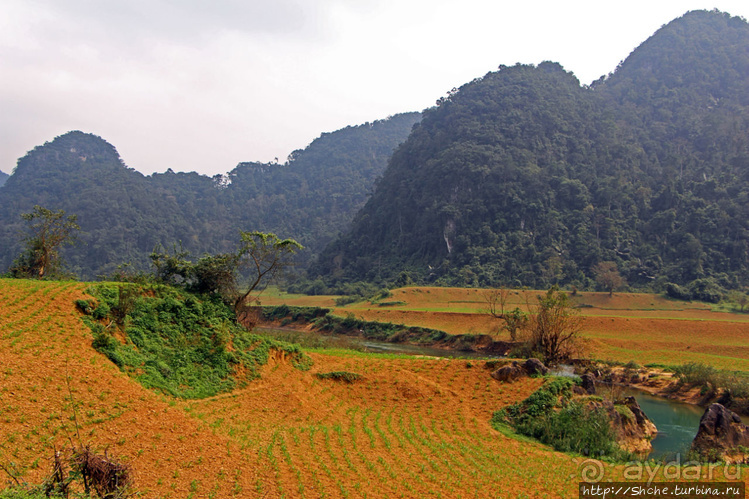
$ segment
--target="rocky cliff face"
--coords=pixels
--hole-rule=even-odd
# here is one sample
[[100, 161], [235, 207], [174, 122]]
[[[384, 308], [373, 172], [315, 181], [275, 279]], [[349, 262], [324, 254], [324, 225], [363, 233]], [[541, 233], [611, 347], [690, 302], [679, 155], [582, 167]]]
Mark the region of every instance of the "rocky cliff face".
[[642, 410], [635, 398], [630, 396], [625, 398], [622, 403], [614, 405], [609, 410], [612, 425], [617, 435], [617, 440], [621, 448], [632, 453], [640, 455], [648, 455], [652, 450], [652, 446], [651, 441], [657, 433], [657, 428], [649, 419]]

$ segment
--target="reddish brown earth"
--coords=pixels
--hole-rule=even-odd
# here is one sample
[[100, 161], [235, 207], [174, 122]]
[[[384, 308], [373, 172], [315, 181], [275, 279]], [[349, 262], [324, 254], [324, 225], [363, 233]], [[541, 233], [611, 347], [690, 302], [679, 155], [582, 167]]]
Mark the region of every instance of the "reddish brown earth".
[[[54, 449], [69, 448], [73, 444], [90, 444], [132, 465], [136, 486], [145, 497], [290, 497], [414, 497], [440, 494], [450, 497], [528, 494], [565, 495], [574, 489], [561, 474], [547, 472], [548, 462], [560, 473], [574, 474], [577, 466], [573, 459], [535, 444], [524, 444], [499, 434], [488, 426], [492, 411], [529, 395], [542, 381], [534, 379], [506, 386], [494, 382], [486, 369], [459, 361], [424, 359], [400, 359], [313, 354], [315, 365], [310, 372], [295, 371], [284, 358], [273, 358], [260, 379], [243, 390], [200, 401], [177, 401], [144, 389], [91, 348], [91, 336], [74, 307], [74, 300], [84, 297], [84, 285], [0, 280], [0, 463], [15, 463], [30, 483], [39, 482], [49, 471]], [[365, 378], [353, 384], [318, 379], [314, 374], [337, 370], [356, 372]]]
[[[85, 284], [0, 280], [0, 464], [15, 463], [29, 482], [38, 481], [48, 472], [53, 449], [89, 443], [130, 464], [142, 497], [573, 497], [583, 469], [592, 462], [555, 452], [543, 446], [506, 437], [491, 428], [489, 421], [494, 410], [527, 397], [543, 381], [530, 378], [506, 385], [492, 380], [482, 361], [404, 358], [346, 353], [310, 353], [315, 363], [310, 371], [294, 370], [284, 358], [276, 355], [257, 380], [244, 389], [205, 400], [185, 401], [172, 399], [142, 388], [91, 347], [91, 334], [76, 312], [73, 301], [84, 296]], [[363, 376], [354, 383], [320, 379], [315, 374], [342, 370]], [[624, 469], [622, 465], [599, 464], [603, 480], [621, 480]], [[729, 325], [719, 332], [734, 346], [744, 338]], [[448, 318], [427, 313], [423, 320], [447, 324]], [[470, 316], [451, 319], [470, 326]]]
[[[705, 303], [675, 301], [655, 295], [631, 293], [617, 293], [610, 297], [607, 293], [585, 292], [571, 298], [575, 304], [587, 306], [579, 309], [585, 320], [582, 335], [588, 358], [626, 362], [633, 360], [641, 364], [655, 363], [676, 365], [691, 362], [700, 362], [724, 369], [749, 371], [749, 314], [715, 312]], [[509, 340], [508, 332], [497, 329], [501, 323], [486, 314], [485, 291], [479, 289], [410, 287], [394, 290], [387, 301], [406, 303], [402, 305], [384, 307], [365, 302], [335, 308], [332, 297], [308, 297], [289, 295], [263, 296], [263, 304], [278, 304], [326, 306], [332, 308], [335, 314], [342, 316], [349, 313], [364, 319], [426, 327], [445, 331], [452, 334], [491, 334], [501, 340]], [[508, 308], [519, 307], [524, 310], [541, 291], [512, 291], [508, 303]]]

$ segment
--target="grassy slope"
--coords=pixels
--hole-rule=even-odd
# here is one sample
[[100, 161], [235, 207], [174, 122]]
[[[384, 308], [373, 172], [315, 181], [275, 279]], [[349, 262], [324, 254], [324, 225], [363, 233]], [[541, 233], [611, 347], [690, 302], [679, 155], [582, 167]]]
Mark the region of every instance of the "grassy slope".
[[[725, 369], [749, 371], [749, 314], [715, 312], [705, 303], [675, 301], [654, 295], [631, 293], [616, 293], [612, 298], [606, 293], [590, 293], [586, 292], [574, 297], [575, 303], [587, 305], [580, 311], [587, 317], [584, 333], [591, 356], [598, 359], [626, 362], [679, 364], [689, 362], [701, 362]], [[441, 329], [451, 334], [472, 333], [490, 333], [497, 325], [481, 310], [486, 307], [482, 297], [483, 291], [475, 289], [414, 287], [394, 290], [388, 301], [404, 301], [406, 305], [391, 307], [381, 307], [364, 302], [336, 309], [332, 297], [308, 297], [278, 293], [268, 293], [262, 297], [263, 303], [269, 305], [282, 303], [332, 307], [339, 316], [350, 312], [361, 318]], [[525, 308], [526, 299], [522, 292], [517, 292], [510, 298], [511, 306]], [[529, 291], [531, 298], [539, 292]]]
[[[513, 384], [496, 383], [477, 362], [362, 355], [350, 352], [310, 353], [316, 363], [309, 372], [296, 371], [282, 355], [274, 356], [260, 378], [245, 389], [199, 401], [178, 401], [145, 390], [90, 347], [91, 333], [79, 318], [72, 302], [83, 297], [83, 284], [0, 280], [0, 463], [38, 464], [26, 472], [29, 480], [38, 479], [48, 468], [53, 445], [64, 446], [73, 430], [66, 377], [69, 373], [84, 443], [109, 447], [109, 452], [133, 463], [137, 484], [146, 497], [236, 497], [574, 497], [583, 459], [553, 452], [537, 444], [523, 443], [500, 435], [488, 425], [493, 410], [527, 397], [542, 381], [527, 380]], [[316, 372], [349, 371], [365, 376], [353, 385], [316, 378]], [[623, 466], [605, 466], [605, 479], [622, 478]]]

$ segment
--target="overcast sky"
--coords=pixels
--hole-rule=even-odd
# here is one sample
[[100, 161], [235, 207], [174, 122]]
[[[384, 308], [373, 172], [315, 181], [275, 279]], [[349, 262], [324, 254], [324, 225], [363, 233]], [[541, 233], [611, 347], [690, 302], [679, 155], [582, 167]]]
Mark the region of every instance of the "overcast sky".
[[283, 161], [293, 149], [302, 149], [321, 134], [402, 112], [423, 110], [451, 89], [496, 69], [499, 64], [559, 62], [585, 85], [610, 71], [659, 27], [689, 10], [714, 8], [749, 19], [749, 0], [545, 1], [455, 0], [0, 0], [0, 170], [9, 173], [28, 150], [72, 129], [100, 135], [116, 147], [126, 164], [144, 173], [167, 170], [225, 173], [242, 161]]

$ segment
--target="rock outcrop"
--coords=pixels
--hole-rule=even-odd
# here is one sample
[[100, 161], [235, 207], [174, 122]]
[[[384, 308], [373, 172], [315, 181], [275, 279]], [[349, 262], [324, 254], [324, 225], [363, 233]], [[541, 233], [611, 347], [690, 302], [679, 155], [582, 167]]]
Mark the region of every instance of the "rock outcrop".
[[[634, 397], [630, 396], [624, 399], [622, 404], [615, 405], [612, 417], [612, 424], [617, 434], [617, 440], [621, 448], [636, 454], [648, 454], [652, 449], [651, 441], [657, 433], [657, 428], [649, 419], [642, 410]], [[626, 412], [627, 408], [632, 415], [632, 417]]]
[[630, 396], [614, 403], [609, 400], [592, 400], [588, 405], [590, 409], [603, 408], [607, 413], [610, 424], [616, 436], [617, 445], [624, 450], [644, 457], [652, 451], [651, 441], [657, 433], [657, 428], [643, 412], [635, 398]]
[[711, 461], [742, 462], [746, 461], [749, 453], [745, 451], [749, 448], [749, 426], [743, 424], [738, 415], [718, 403], [713, 403], [707, 408], [700, 421], [698, 432], [692, 443], [692, 450], [698, 453], [703, 458]]
[[550, 370], [539, 360], [535, 358], [531, 358], [521, 364], [516, 361], [514, 361], [510, 364], [503, 366], [491, 373], [492, 378], [502, 382], [512, 382], [522, 377], [534, 375], [546, 375]]
[[584, 392], [590, 395], [594, 395], [596, 392], [595, 381], [595, 377], [589, 373], [585, 373], [581, 378], [581, 385], [580, 385]]

